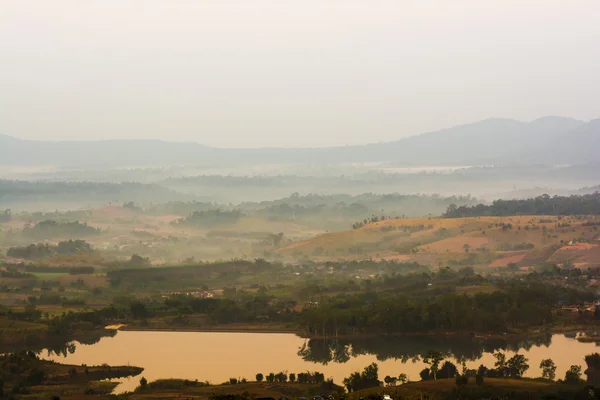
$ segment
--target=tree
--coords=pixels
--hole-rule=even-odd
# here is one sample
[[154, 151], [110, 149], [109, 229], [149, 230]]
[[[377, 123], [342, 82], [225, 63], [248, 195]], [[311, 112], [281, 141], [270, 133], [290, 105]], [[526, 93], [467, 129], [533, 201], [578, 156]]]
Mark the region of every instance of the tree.
[[431, 372], [429, 368], [424, 368], [419, 374], [420, 377], [422, 381], [425, 381], [430, 380], [431, 374]]
[[140, 386], [142, 389], [146, 388], [148, 383], [145, 377], [142, 377], [140, 380]]
[[506, 372], [507, 368], [506, 359], [506, 355], [503, 353], [498, 352], [498, 353], [493, 354], [496, 359], [494, 366], [500, 376], [505, 377], [506, 377], [507, 373]]
[[296, 374], [294, 373], [290, 373], [289, 376], [289, 380], [291, 383], [295, 383], [296, 381]]
[[556, 374], [556, 370], [557, 368], [553, 360], [549, 359], [545, 359], [543, 360], [542, 360], [539, 367], [542, 369], [542, 377], [546, 379], [553, 380], [555, 379]]
[[587, 366], [585, 373], [587, 376], [587, 382], [588, 384], [597, 386], [600, 385], [600, 354], [595, 353], [589, 355], [585, 357], [585, 359]]
[[375, 362], [365, 368], [362, 373], [354, 372], [348, 377], [344, 379], [343, 384], [347, 388], [348, 392], [352, 392], [365, 389], [368, 389], [381, 386], [381, 383], [378, 378], [378, 366]]
[[237, 385], [238, 381], [238, 379], [236, 378], [230, 378], [229, 381], [230, 385]]
[[130, 307], [131, 313], [134, 319], [144, 319], [148, 317], [148, 312], [146, 308], [145, 304], [142, 303], [138, 301], [134, 302], [130, 305]]
[[565, 383], [570, 384], [578, 384], [582, 381], [581, 378], [581, 370], [582, 370], [581, 366], [576, 365], [572, 365], [566, 373], [565, 376]]
[[476, 376], [476, 384], [478, 385], [482, 385], [484, 382], [484, 375], [478, 373]]
[[39, 368], [35, 368], [31, 370], [26, 379], [26, 382], [28, 386], [35, 386], [40, 385], [43, 381], [45, 377], [45, 373], [40, 369]]
[[256, 381], [260, 383], [263, 381], [264, 377], [265, 376], [261, 373], [257, 373], [259, 374], [256, 374]]
[[366, 367], [361, 374], [361, 379], [364, 387], [362, 388], [366, 389], [380, 386], [381, 384], [378, 378], [378, 366], [376, 363], [372, 363], [372, 364]]
[[398, 378], [398, 381], [402, 384], [404, 384], [408, 382], [408, 377], [405, 373], [401, 373]]
[[288, 378], [287, 373], [281, 372], [275, 375], [275, 380], [280, 383], [284, 383], [287, 382]]
[[447, 379], [453, 378], [458, 374], [458, 370], [456, 366], [452, 363], [450, 361], [446, 361], [438, 371], [438, 375], [440, 378]]
[[510, 374], [510, 377], [515, 378], [521, 378], [525, 372], [529, 369], [529, 365], [527, 364], [528, 360], [524, 355], [517, 354], [507, 361], [507, 367]]
[[398, 379], [396, 377], [386, 376], [384, 379], [384, 381], [387, 387], [389, 387], [396, 386], [397, 382]]
[[423, 362], [426, 364], [430, 365], [430, 369], [433, 375], [433, 379], [437, 381], [437, 373], [439, 369], [439, 364], [444, 360], [444, 356], [439, 352], [433, 351], [429, 351], [423, 358]]
[[456, 381], [456, 385], [460, 387], [460, 386], [464, 386], [468, 384], [469, 377], [466, 375], [457, 375], [455, 381]]

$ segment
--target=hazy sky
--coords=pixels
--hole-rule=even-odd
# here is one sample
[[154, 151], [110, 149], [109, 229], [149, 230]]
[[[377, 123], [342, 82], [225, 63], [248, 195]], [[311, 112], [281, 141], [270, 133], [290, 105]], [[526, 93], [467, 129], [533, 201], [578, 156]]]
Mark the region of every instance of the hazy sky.
[[238, 0], [51, 0], [2, 0], [0, 8], [0, 133], [28, 139], [79, 139], [156, 138], [231, 147], [340, 145], [394, 140], [409, 135], [492, 117], [505, 117], [528, 120], [547, 115], [563, 115], [587, 120], [600, 117], [600, 0], [360, 0]]

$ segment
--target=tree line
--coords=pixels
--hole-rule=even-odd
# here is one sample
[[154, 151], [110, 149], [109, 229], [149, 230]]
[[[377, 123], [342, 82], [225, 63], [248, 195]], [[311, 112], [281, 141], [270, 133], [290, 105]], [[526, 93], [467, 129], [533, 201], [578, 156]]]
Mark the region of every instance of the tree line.
[[[19, 258], [33, 260], [59, 255], [71, 255], [83, 253], [88, 253], [92, 252], [92, 248], [90, 244], [83, 240], [77, 240], [60, 241], [57, 245], [51, 245], [47, 243], [33, 244], [26, 246], [22, 246], [10, 247], [7, 253], [7, 257]], [[51, 271], [54, 272], [61, 272], [59, 271]]]
[[479, 204], [477, 205], [466, 205], [458, 206], [454, 204], [449, 205], [446, 211], [442, 216], [445, 218], [457, 218], [487, 216], [541, 215], [555, 215], [559, 216], [574, 215], [589, 215], [600, 214], [600, 192], [584, 195], [560, 196], [554, 196], [544, 195], [533, 198], [518, 200], [496, 200], [490, 205]]

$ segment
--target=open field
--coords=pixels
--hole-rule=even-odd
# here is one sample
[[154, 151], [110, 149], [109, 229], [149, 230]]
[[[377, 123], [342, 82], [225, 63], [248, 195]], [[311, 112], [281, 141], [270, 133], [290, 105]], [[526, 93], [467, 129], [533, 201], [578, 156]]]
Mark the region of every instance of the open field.
[[[442, 379], [410, 383], [395, 387], [364, 390], [351, 394], [350, 399], [355, 400], [375, 394], [379, 395], [388, 394], [395, 399], [420, 399], [424, 398], [433, 399], [444, 399], [458, 389], [464, 395], [468, 393], [473, 395], [477, 392], [481, 396], [489, 392], [497, 396], [503, 395], [507, 398], [517, 398], [540, 399], [547, 395], [555, 395], [561, 391], [570, 392], [582, 389], [578, 386], [573, 387], [552, 382], [523, 379], [510, 379], [485, 378], [483, 386], [475, 385], [475, 378], [470, 378], [468, 384], [460, 388], [456, 386], [455, 379]], [[471, 398], [487, 398], [487, 397], [467, 397]]]
[[52, 272], [33, 272], [32, 275], [39, 279], [46, 280], [61, 278], [68, 275], [67, 273], [63, 273], [57, 272], [56, 273]]
[[584, 266], [600, 266], [600, 241], [596, 226], [587, 226], [585, 218], [542, 216], [514, 216], [510, 217], [480, 217], [453, 219], [432, 218], [428, 219], [396, 219], [377, 222], [353, 230], [321, 234], [311, 239], [297, 242], [278, 250], [278, 254], [287, 257], [309, 257], [323, 260], [383, 258], [387, 260], [414, 261], [436, 265], [440, 263], [445, 264], [470, 258], [471, 264], [496, 268], [502, 268], [512, 264], [527, 266], [547, 261], [563, 263], [576, 262]]
[[131, 399], [173, 399], [183, 397], [197, 399], [211, 399], [215, 396], [224, 395], [248, 395], [252, 398], [292, 398], [304, 397], [324, 394], [319, 385], [313, 385], [293, 383], [244, 383], [233, 385], [227, 385], [205, 386], [201, 384], [196, 385], [192, 382], [185, 383], [185, 381], [177, 380], [162, 380], [154, 383], [148, 386], [154, 386], [142, 391], [136, 392], [127, 397]]

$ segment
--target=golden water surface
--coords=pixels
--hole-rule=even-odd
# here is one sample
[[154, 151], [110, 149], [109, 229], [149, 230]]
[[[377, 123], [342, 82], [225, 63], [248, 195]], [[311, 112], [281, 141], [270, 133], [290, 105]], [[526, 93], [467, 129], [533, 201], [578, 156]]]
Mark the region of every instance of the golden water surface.
[[[45, 354], [41, 356], [58, 362], [79, 365], [100, 365], [106, 363], [110, 365], [130, 365], [146, 368], [141, 376], [121, 379], [122, 384], [117, 387], [116, 394], [134, 390], [142, 376], [151, 381], [162, 378], [179, 378], [206, 381], [216, 384], [227, 381], [231, 378], [245, 378], [253, 381], [257, 373], [269, 374], [283, 371], [292, 372], [319, 371], [339, 384], [354, 371], [359, 371], [372, 362], [378, 362], [381, 381], [386, 375], [395, 376], [405, 372], [411, 380], [419, 380], [419, 372], [427, 366], [420, 361], [403, 363], [399, 360], [378, 361], [374, 355], [366, 355], [352, 358], [346, 363], [317, 364], [304, 361], [297, 353], [306, 340], [291, 334], [176, 332], [142, 332], [120, 331], [114, 338], [107, 337], [92, 345], [77, 344], [76, 352], [65, 357]], [[541, 375], [539, 364], [542, 359], [552, 358], [558, 367], [557, 378], [562, 378], [571, 365], [585, 365], [584, 357], [597, 349], [594, 343], [581, 343], [560, 335], [554, 335], [550, 346], [533, 347], [528, 351], [522, 349], [519, 353], [528, 357], [530, 368], [525, 375], [536, 378]], [[479, 360], [467, 363], [469, 368], [476, 368], [482, 364], [493, 368], [494, 360], [492, 354], [487, 353]], [[515, 352], [506, 352], [508, 358]]]

